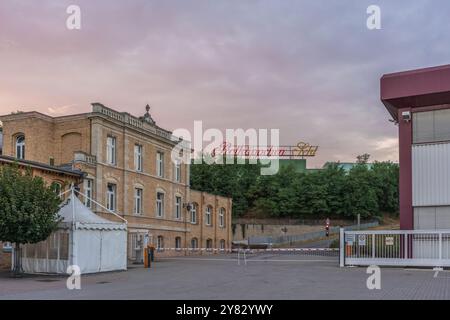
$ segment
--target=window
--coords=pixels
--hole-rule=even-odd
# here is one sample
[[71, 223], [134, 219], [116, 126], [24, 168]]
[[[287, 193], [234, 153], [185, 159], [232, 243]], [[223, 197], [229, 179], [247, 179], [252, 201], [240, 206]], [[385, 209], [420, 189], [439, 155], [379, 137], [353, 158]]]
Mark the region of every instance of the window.
[[135, 188], [134, 197], [134, 213], [139, 215], [142, 214], [142, 204], [143, 190], [139, 188]]
[[157, 154], [156, 164], [157, 172], [157, 176], [162, 177], [164, 177], [164, 155], [163, 153], [158, 151]]
[[197, 204], [195, 203], [193, 203], [192, 206], [190, 213], [191, 218], [191, 222], [192, 224], [196, 224], [197, 222]]
[[446, 141], [450, 140], [450, 110], [445, 109], [443, 110], [439, 110], [423, 112], [419, 112], [413, 113], [413, 143], [420, 143], [435, 142]]
[[61, 183], [57, 182], [52, 182], [51, 187], [53, 191], [57, 196], [62, 197], [61, 193], [62, 191], [62, 187]]
[[157, 242], [156, 246], [158, 251], [162, 251], [164, 248], [164, 241], [163, 236], [158, 236], [157, 238]]
[[19, 135], [16, 139], [16, 158], [21, 159], [25, 159], [25, 136], [23, 135]]
[[176, 196], [175, 199], [175, 218], [177, 219], [181, 219], [181, 212], [182, 202], [182, 198], [178, 196]]
[[220, 240], [220, 249], [223, 250], [225, 249], [225, 240], [221, 239], [223, 240]]
[[181, 182], [181, 165], [180, 161], [176, 161], [174, 167], [175, 177], [175, 181], [177, 182]]
[[163, 217], [164, 215], [164, 193], [160, 192], [157, 192], [156, 203], [156, 213], [157, 217]]
[[110, 164], [115, 165], [116, 163], [116, 138], [111, 136], [108, 136], [107, 139], [107, 163]]
[[180, 250], [181, 248], [181, 237], [176, 237], [175, 240], [175, 248], [176, 250]]
[[223, 228], [225, 225], [225, 208], [220, 208], [219, 213], [219, 226]]
[[212, 210], [211, 206], [207, 206], [206, 210], [206, 214], [205, 219], [206, 217], [206, 225], [210, 226], [212, 225], [211, 216]]
[[87, 179], [85, 180], [84, 181], [84, 192], [85, 190], [84, 204], [89, 208], [93, 207], [92, 206], [92, 201], [91, 201], [93, 194], [93, 180], [91, 179]]
[[141, 172], [143, 171], [142, 160], [142, 153], [143, 147], [140, 145], [136, 144], [134, 148], [134, 162], [135, 170]]
[[107, 186], [107, 209], [114, 211], [116, 210], [116, 185], [111, 183], [108, 183]]
[[213, 246], [213, 242], [212, 239], [207, 239], [206, 242], [206, 248], [207, 250], [211, 250]]
[[198, 239], [196, 238], [192, 238], [191, 243], [191, 248], [193, 249], [197, 249], [198, 247]]

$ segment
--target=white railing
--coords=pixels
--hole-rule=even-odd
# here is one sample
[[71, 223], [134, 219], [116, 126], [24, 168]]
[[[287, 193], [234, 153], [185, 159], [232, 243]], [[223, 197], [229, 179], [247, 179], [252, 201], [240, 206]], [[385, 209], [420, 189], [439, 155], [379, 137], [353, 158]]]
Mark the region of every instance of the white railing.
[[369, 265], [390, 266], [412, 266], [435, 267], [443, 267], [450, 266], [450, 230], [415, 230], [411, 231], [401, 230], [375, 231], [346, 231], [341, 228], [340, 235], [340, 266], [354, 265], [365, 266]]
[[92, 107], [93, 112], [102, 114], [106, 116], [137, 128], [146, 130], [163, 138], [175, 141], [178, 139], [173, 136], [171, 132], [152, 125], [146, 123], [141, 119], [137, 117], [131, 115], [125, 112], [119, 112], [111, 109], [98, 103], [94, 103]]

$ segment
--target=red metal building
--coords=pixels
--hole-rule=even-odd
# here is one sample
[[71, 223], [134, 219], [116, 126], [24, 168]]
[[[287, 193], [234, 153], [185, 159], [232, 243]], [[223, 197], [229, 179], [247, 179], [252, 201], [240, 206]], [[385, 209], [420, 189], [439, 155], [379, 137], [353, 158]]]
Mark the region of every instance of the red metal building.
[[399, 130], [400, 190], [400, 222], [402, 230], [425, 229], [450, 229], [450, 65], [441, 66], [383, 75], [381, 79], [381, 99], [391, 115], [398, 124]]

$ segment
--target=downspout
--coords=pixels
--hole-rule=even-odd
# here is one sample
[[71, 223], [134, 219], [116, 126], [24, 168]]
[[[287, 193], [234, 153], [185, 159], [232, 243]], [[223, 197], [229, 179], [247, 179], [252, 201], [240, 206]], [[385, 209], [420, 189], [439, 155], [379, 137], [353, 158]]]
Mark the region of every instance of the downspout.
[[[185, 193], [185, 197], [186, 197], [185, 201], [187, 204], [187, 208], [191, 202], [190, 193], [190, 179], [189, 177], [190, 163], [185, 165]], [[190, 219], [190, 211], [186, 209], [186, 214], [184, 223], [185, 235], [185, 243], [184, 247], [187, 249], [188, 247], [188, 230], [187, 232], [188, 219]], [[188, 250], [184, 250], [184, 255], [187, 255], [187, 251]]]

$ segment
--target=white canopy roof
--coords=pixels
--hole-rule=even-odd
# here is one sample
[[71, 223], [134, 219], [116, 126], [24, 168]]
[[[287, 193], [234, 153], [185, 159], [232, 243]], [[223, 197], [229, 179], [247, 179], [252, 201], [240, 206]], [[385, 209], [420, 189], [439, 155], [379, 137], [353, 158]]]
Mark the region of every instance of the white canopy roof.
[[[80, 201], [77, 197], [73, 196], [68, 199], [62, 206], [58, 213], [62, 219], [62, 225], [65, 225], [67, 227], [75, 221], [77, 229], [93, 229], [116, 230], [126, 230], [127, 228], [126, 223], [120, 222], [116, 222], [105, 219], [101, 217], [94, 213]], [[73, 206], [71, 199], [75, 199], [74, 200]]]

